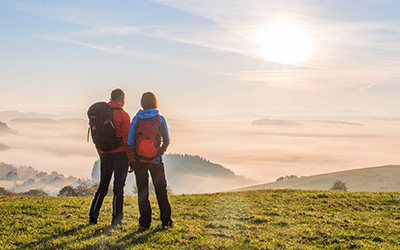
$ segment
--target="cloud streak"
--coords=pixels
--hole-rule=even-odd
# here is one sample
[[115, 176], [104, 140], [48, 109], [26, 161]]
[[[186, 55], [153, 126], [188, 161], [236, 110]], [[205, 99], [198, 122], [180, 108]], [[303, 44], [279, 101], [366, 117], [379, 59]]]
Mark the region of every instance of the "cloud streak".
[[[73, 3], [64, 7], [26, 2], [12, 3], [15, 9], [43, 17], [61, 21], [83, 27], [73, 32], [37, 34], [37, 38], [81, 46], [110, 53], [170, 64], [225, 76], [234, 81], [247, 82], [259, 82], [279, 88], [316, 90], [317, 89], [343, 88], [366, 85], [379, 81], [383, 78], [393, 78], [400, 77], [400, 66], [397, 62], [400, 55], [400, 20], [373, 20], [341, 21], [324, 18], [323, 13], [329, 5], [314, 1], [254, 1], [250, 3], [241, 0], [229, 1], [184, 1], [156, 0], [149, 6], [135, 6], [139, 12], [162, 7], [164, 12], [175, 14], [176, 20], [163, 25], [165, 20], [154, 18], [152, 25], [144, 19], [137, 18], [133, 19], [126, 18], [125, 13], [117, 12], [111, 5], [108, 11], [98, 11], [83, 7], [79, 7]], [[264, 26], [283, 17], [288, 18], [302, 27], [315, 41], [314, 53], [311, 60], [299, 63], [295, 67], [266, 61], [259, 53], [260, 46], [257, 35]], [[160, 46], [139, 47], [129, 46], [134, 38], [143, 38], [143, 43], [156, 44], [166, 42], [165, 49], [159, 50]], [[119, 40], [109, 44], [112, 39]]]

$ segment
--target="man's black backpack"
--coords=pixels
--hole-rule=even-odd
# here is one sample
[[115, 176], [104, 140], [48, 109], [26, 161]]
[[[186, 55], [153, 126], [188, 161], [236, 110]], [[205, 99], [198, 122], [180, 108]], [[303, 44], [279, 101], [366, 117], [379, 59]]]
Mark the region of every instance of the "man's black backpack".
[[117, 148], [123, 144], [122, 137], [117, 137], [114, 124], [113, 117], [113, 110], [123, 110], [120, 108], [112, 108], [105, 102], [97, 102], [90, 106], [87, 113], [89, 119], [89, 123], [88, 138], [89, 140], [89, 132], [91, 132], [92, 138], [93, 143], [95, 144], [96, 148], [102, 151], [107, 152], [111, 151]]

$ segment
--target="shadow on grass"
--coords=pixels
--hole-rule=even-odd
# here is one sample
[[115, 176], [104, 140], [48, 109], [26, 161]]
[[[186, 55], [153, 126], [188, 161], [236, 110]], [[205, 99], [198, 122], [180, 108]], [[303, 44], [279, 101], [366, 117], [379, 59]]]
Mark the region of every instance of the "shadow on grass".
[[126, 235], [118, 240], [118, 243], [126, 244], [131, 245], [137, 245], [142, 244], [148, 241], [149, 237], [150, 237], [155, 234], [160, 232], [163, 231], [161, 228], [153, 228], [155, 229], [151, 229], [144, 231], [140, 231], [138, 230], [129, 234]]
[[[113, 230], [121, 230], [123, 231], [130, 230], [119, 226], [113, 226], [111, 225], [106, 227], [96, 228], [94, 232], [81, 232], [85, 229], [92, 226], [87, 224], [83, 224], [62, 232], [52, 234], [43, 238], [37, 239], [28, 243], [24, 244], [18, 245], [18, 249], [35, 249], [39, 247], [41, 249], [65, 249], [69, 245], [78, 241], [84, 241], [90, 239], [96, 238], [109, 233]], [[127, 246], [134, 245], [139, 245], [147, 242], [152, 235], [162, 231], [164, 231], [160, 228], [148, 229], [150, 230], [142, 231], [136, 230], [131, 233], [129, 233], [112, 244], [112, 249], [126, 249]], [[95, 245], [82, 245], [80, 249], [96, 249], [99, 247]], [[107, 249], [107, 242], [106, 245], [102, 246], [101, 249]], [[58, 239], [62, 242], [53, 242]], [[65, 238], [69, 236], [74, 236], [71, 238]], [[52, 243], [49, 243], [49, 241], [53, 241]]]
[[[83, 224], [76, 227], [63, 232], [55, 233], [49, 236], [42, 238], [36, 240], [29, 243], [18, 246], [19, 249], [31, 249], [37, 246], [45, 245], [47, 241], [57, 238], [70, 236], [76, 234], [82, 229], [88, 227], [88, 225], [84, 224]], [[64, 245], [68, 243], [62, 243], [64, 244], [60, 244], [60, 246], [55, 246], [52, 248], [56, 248], [64, 246]], [[46, 246], [46, 249], [53, 249], [51, 248], [47, 248]]]

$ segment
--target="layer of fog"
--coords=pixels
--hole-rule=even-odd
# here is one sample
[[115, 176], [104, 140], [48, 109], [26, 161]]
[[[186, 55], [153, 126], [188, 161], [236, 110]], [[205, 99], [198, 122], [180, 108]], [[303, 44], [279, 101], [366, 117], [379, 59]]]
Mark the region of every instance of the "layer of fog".
[[219, 120], [207, 121], [203, 120], [185, 124], [182, 122], [180, 127], [174, 131], [175, 139], [181, 141], [172, 148], [177, 151], [184, 150], [188, 153], [196, 153], [220, 163], [232, 170], [237, 174], [246, 176], [262, 182], [274, 181], [278, 177], [292, 174], [302, 176], [333, 172], [343, 170], [399, 163], [398, 156], [400, 152], [400, 142], [399, 138], [400, 132], [398, 117], [368, 117], [364, 116], [356, 117], [324, 117], [320, 118], [311, 116], [297, 118], [285, 117], [283, 121], [259, 126], [251, 125], [254, 120], [244, 120], [225, 117]]
[[86, 142], [87, 130], [87, 123], [83, 120], [76, 122], [57, 122], [53, 123], [27, 122], [14, 122], [11, 120], [7, 125], [18, 133], [3, 135], [0, 137], [1, 143], [7, 145], [10, 149], [0, 152], [0, 161], [19, 166], [32, 166], [37, 170], [49, 172], [56, 171], [67, 176], [71, 175], [84, 178], [90, 177], [91, 168], [97, 157], [93, 144]]
[[[167, 152], [199, 155], [230, 169], [236, 173], [262, 182], [274, 181], [277, 177], [293, 174], [303, 176], [359, 168], [399, 163], [398, 156], [400, 152], [400, 122], [398, 117], [375, 118], [348, 116], [326, 116], [321, 118], [308, 115], [300, 118], [288, 115], [284, 117], [264, 117], [248, 115], [244, 118], [228, 116], [196, 119], [171, 117], [166, 114], [170, 132], [171, 144]], [[0, 161], [17, 165], [29, 165], [41, 171], [56, 171], [67, 176], [71, 175], [89, 179], [93, 164], [98, 157], [93, 144], [86, 141], [87, 131], [87, 122], [82, 111], [82, 117], [51, 117], [55, 122], [49, 123], [15, 120], [2, 120], [18, 133], [0, 135], [0, 143], [10, 148], [0, 152]], [[259, 119], [284, 120], [256, 126], [251, 123]], [[77, 120], [65, 122], [64, 118], [80, 118]]]

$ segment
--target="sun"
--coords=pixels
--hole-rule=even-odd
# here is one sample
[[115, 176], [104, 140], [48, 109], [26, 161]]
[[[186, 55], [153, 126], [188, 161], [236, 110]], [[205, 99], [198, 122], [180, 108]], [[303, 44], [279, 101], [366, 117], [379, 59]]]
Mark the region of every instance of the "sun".
[[313, 47], [313, 39], [304, 33], [301, 28], [293, 23], [284, 20], [280, 20], [269, 25], [260, 31], [256, 38], [256, 40], [259, 44], [261, 48], [258, 54], [266, 59], [275, 62], [287, 64], [292, 64], [310, 59]]

